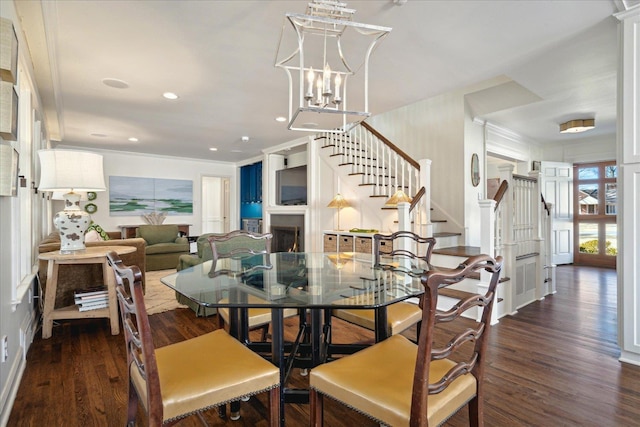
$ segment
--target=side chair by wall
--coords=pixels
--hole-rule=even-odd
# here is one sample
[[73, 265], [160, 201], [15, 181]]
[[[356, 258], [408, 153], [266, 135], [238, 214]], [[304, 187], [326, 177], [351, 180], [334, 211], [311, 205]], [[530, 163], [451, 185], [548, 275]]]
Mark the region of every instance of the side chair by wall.
[[[374, 234], [374, 263], [378, 266], [384, 264], [385, 260], [391, 257], [405, 259], [410, 262], [414, 260], [422, 261], [429, 266], [431, 255], [436, 241], [433, 237], [427, 238], [408, 231], [401, 231], [388, 235]], [[385, 336], [395, 335], [417, 324], [419, 334], [420, 323], [422, 316], [422, 311], [417, 304], [409, 302], [400, 302], [387, 307], [387, 329]], [[331, 315], [369, 330], [375, 331], [375, 309], [335, 309]], [[400, 244], [401, 239], [410, 242], [413, 251], [406, 249]], [[393, 248], [390, 250], [385, 248]]]
[[[425, 272], [421, 279], [425, 292], [421, 301], [423, 308], [422, 326], [417, 345], [402, 335], [395, 335], [358, 352], [314, 368], [310, 373], [310, 400], [311, 426], [323, 425], [323, 396], [328, 396], [372, 418], [382, 424], [393, 426], [438, 426], [468, 404], [470, 425], [483, 426], [483, 395], [484, 365], [493, 304], [503, 258], [494, 259], [486, 255], [477, 255], [469, 258], [456, 269], [439, 270], [433, 269]], [[461, 301], [445, 312], [437, 312], [438, 288], [458, 282], [481, 269], [490, 273], [490, 282], [486, 294], [473, 295]], [[469, 309], [481, 311], [480, 322], [461, 316]], [[447, 326], [437, 327], [442, 322], [448, 322]]]
[[[264, 392], [269, 391], [270, 426], [279, 426], [280, 413], [279, 396], [279, 369], [246, 347], [222, 329], [190, 339], [155, 349], [142, 290], [140, 269], [136, 266], [125, 266], [114, 251], [107, 253], [108, 260], [114, 271], [116, 279], [116, 288], [127, 351], [127, 361], [129, 381], [127, 419], [128, 425], [134, 426], [139, 402], [145, 410], [149, 426], [172, 425], [189, 415], [196, 414], [203, 420], [201, 412], [210, 408], [217, 407]], [[232, 419], [240, 415], [231, 413]]]

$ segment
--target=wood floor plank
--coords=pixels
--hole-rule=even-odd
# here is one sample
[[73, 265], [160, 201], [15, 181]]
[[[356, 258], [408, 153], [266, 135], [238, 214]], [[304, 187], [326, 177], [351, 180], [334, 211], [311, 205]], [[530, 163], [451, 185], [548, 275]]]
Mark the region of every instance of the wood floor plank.
[[[487, 359], [485, 407], [485, 425], [492, 427], [545, 426], [627, 427], [640, 426], [640, 367], [620, 363], [617, 344], [616, 279], [614, 270], [585, 267], [562, 266], [557, 268], [556, 279], [558, 292], [519, 310], [517, 314], [503, 318], [492, 328]], [[112, 336], [107, 320], [90, 319], [62, 322], [54, 328], [52, 339], [42, 340], [38, 335], [29, 351], [26, 368], [7, 426], [122, 426], [125, 420], [127, 389], [126, 357], [122, 335]], [[155, 346], [163, 346], [217, 329], [217, 318], [196, 318], [189, 309], [180, 309], [150, 316]], [[219, 418], [215, 410], [206, 412], [205, 417], [211, 426], [267, 426], [267, 396], [259, 395], [242, 404], [242, 417], [238, 422]], [[325, 426], [378, 426], [374, 422], [330, 399], [325, 400]], [[374, 336], [369, 332], [336, 319], [334, 323], [334, 342], [370, 341]], [[308, 426], [308, 405], [287, 404], [285, 413], [288, 427]], [[468, 426], [468, 414], [464, 408], [446, 423], [447, 427]], [[306, 386], [308, 379], [294, 369], [293, 386]], [[287, 336], [290, 340], [296, 333], [295, 319], [286, 319]], [[178, 425], [187, 427], [201, 425], [196, 417], [190, 417]], [[415, 329], [405, 333], [411, 338], [415, 337]], [[138, 425], [146, 425], [140, 416]]]

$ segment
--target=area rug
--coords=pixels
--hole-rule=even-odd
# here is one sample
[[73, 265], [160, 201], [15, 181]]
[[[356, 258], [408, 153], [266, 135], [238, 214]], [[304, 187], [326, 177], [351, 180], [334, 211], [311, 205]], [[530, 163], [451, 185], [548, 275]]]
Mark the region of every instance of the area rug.
[[176, 272], [175, 268], [167, 270], [151, 271], [145, 273], [146, 279], [145, 306], [149, 315], [150, 315], [164, 312], [178, 308], [187, 308], [187, 306], [177, 302], [174, 290], [163, 284], [160, 280], [161, 278]]

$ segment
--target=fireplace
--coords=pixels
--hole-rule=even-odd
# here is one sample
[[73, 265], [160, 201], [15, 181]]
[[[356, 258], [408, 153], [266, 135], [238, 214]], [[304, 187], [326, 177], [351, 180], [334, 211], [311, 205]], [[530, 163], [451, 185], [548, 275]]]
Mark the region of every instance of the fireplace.
[[271, 252], [300, 252], [300, 244], [299, 227], [295, 226], [271, 226], [271, 232], [273, 235]]
[[304, 215], [292, 214], [272, 214], [270, 217], [270, 231], [273, 235], [271, 247], [271, 252], [304, 252], [305, 248], [304, 241]]

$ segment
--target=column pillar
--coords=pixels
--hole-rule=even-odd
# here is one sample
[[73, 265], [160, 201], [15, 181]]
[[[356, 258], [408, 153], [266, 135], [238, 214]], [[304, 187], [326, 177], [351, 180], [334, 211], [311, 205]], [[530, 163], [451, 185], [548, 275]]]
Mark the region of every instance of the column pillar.
[[640, 316], [640, 271], [637, 266], [640, 265], [640, 211], [637, 207], [640, 191], [640, 144], [638, 132], [640, 125], [640, 82], [637, 74], [640, 67], [640, 7], [637, 6], [615, 15], [619, 20], [619, 61], [617, 97], [618, 101], [617, 124], [618, 205], [617, 221], [619, 254], [617, 258], [618, 296], [618, 340], [621, 350], [620, 361], [640, 365], [640, 324], [636, 321]]

